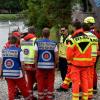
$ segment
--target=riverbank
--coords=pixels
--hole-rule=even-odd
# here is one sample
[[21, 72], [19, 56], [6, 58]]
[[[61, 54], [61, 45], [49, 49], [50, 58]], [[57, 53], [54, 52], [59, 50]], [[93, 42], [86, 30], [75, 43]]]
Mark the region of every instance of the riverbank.
[[[57, 69], [55, 75], [55, 90], [54, 94], [55, 96], [54, 100], [71, 100], [72, 92], [71, 88], [70, 90], [69, 88], [68, 92], [57, 92], [56, 89], [59, 88], [60, 84], [62, 83], [60, 73]], [[5, 80], [1, 80], [0, 83], [0, 100], [8, 100], [8, 93], [7, 88], [7, 84]], [[100, 100], [100, 73], [98, 73], [98, 93], [95, 95], [94, 96], [92, 100]], [[34, 94], [37, 98], [38, 93], [37, 95], [37, 91], [34, 91]], [[23, 100], [23, 98], [20, 99], [21, 100]], [[20, 100], [19, 99], [15, 99], [18, 100]]]
[[12, 20], [10, 21], [19, 20], [23, 19], [21, 14], [0, 14], [0, 21], [5, 21]]

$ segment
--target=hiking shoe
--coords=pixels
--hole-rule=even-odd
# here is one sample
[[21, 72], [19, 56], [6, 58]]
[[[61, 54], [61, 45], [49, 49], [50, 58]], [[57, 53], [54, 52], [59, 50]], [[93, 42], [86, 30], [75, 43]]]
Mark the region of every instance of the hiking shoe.
[[67, 92], [68, 90], [69, 89], [65, 89], [61, 87], [57, 89], [55, 89], [59, 92]]

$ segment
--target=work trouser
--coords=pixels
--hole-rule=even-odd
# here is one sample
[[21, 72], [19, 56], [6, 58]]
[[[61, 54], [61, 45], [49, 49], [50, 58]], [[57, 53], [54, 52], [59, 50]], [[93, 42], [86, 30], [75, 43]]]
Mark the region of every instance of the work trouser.
[[24, 78], [14, 79], [6, 78], [6, 79], [8, 86], [8, 97], [9, 99], [7, 100], [14, 100], [16, 90], [16, 86], [19, 88], [22, 93], [22, 94], [25, 99], [26, 100], [31, 100], [30, 95], [28, 91], [28, 89], [26, 85], [26, 82]]
[[88, 96], [90, 97], [87, 97], [91, 99], [93, 96], [93, 83], [94, 71], [94, 67], [92, 66], [88, 68]]
[[93, 81], [93, 90], [97, 90], [97, 75], [96, 68], [94, 68]]
[[79, 66], [75, 67], [77, 66], [72, 66], [71, 68], [71, 72], [69, 73], [71, 73], [72, 87], [72, 100], [79, 100], [79, 91], [81, 85], [82, 93], [82, 100], [88, 100], [88, 67], [84, 68], [80, 67], [82, 66]]
[[93, 90], [97, 90], [97, 77], [96, 66], [99, 60], [100, 55], [98, 55], [96, 59], [95, 66], [94, 64], [94, 69], [93, 82]]
[[62, 80], [64, 81], [67, 71], [68, 65], [67, 67], [67, 62], [66, 58], [60, 57], [59, 58], [59, 68], [61, 75]]
[[62, 88], [67, 89], [68, 89], [71, 82], [71, 74], [70, 76], [71, 69], [71, 65], [68, 65], [68, 68], [67, 73], [63, 82], [61, 85]]
[[[34, 69], [35, 65], [33, 64], [25, 64], [25, 68], [26, 66], [25, 71], [25, 77], [27, 84], [28, 90], [29, 88], [29, 92], [32, 96], [33, 94], [33, 86], [36, 81], [36, 70]], [[33, 67], [33, 68], [32, 69], [32, 67]]]
[[36, 76], [37, 74], [38, 91], [38, 100], [53, 100], [54, 84], [55, 70], [53, 69], [37, 69], [36, 73], [37, 72]]

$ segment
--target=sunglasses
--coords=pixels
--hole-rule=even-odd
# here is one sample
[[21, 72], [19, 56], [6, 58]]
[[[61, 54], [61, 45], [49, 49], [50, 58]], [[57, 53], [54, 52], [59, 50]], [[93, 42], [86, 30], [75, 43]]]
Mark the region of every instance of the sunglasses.
[[66, 30], [61, 30], [61, 32], [64, 32]]

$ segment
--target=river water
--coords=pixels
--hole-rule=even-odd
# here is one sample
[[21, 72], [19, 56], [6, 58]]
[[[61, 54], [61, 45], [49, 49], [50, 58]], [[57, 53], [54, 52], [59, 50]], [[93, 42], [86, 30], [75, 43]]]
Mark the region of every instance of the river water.
[[2, 48], [5, 43], [7, 42], [8, 38], [8, 33], [14, 30], [18, 29], [19, 26], [20, 31], [22, 31], [24, 27], [24, 22], [23, 21], [19, 21], [15, 22], [7, 21], [9, 22], [0, 22], [0, 52]]

